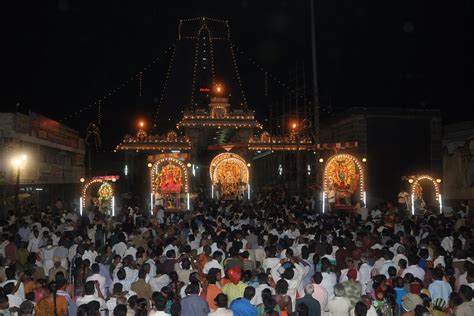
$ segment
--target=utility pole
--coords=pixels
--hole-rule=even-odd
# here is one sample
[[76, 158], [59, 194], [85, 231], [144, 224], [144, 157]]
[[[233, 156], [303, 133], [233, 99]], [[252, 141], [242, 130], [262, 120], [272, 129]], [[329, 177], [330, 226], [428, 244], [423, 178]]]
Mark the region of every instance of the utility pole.
[[[313, 126], [315, 146], [315, 150], [316, 154], [314, 158], [315, 158], [315, 166], [322, 166], [319, 162], [320, 154], [319, 150], [316, 147], [320, 142], [320, 129], [319, 102], [318, 79], [317, 71], [316, 36], [315, 9], [315, 0], [311, 0], [310, 4], [311, 24], [311, 32], [312, 54], [312, 62], [313, 84], [313, 107], [314, 115]], [[321, 184], [321, 192], [320, 196], [322, 199], [324, 198], [321, 177], [323, 171], [319, 168], [315, 168], [316, 177], [316, 187]]]

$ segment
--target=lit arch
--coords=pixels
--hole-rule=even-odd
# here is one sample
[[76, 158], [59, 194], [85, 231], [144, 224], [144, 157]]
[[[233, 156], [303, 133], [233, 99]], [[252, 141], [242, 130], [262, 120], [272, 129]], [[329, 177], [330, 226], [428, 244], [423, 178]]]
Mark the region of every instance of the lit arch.
[[352, 155], [348, 154], [336, 154], [328, 159], [325, 165], [324, 170], [323, 185], [323, 189], [327, 197], [327, 194], [331, 186], [335, 182], [333, 181], [335, 174], [331, 174], [335, 169], [335, 168], [339, 161], [346, 162], [351, 162], [355, 165], [354, 171], [359, 179], [354, 179], [357, 181], [357, 185], [360, 201], [364, 201], [364, 192], [366, 191], [365, 184], [365, 174], [364, 167], [359, 159]]
[[[118, 178], [119, 177], [112, 176], [110, 177], [97, 177], [93, 178], [88, 181], [83, 185], [81, 194], [82, 198], [82, 207], [85, 208], [86, 206], [87, 192], [90, 186], [96, 183], [104, 184], [105, 183], [109, 183], [109, 181], [115, 182]], [[111, 184], [112, 196], [114, 195], [114, 188]]]
[[167, 164], [171, 164], [180, 167], [183, 177], [183, 183], [184, 193], [189, 193], [188, 176], [188, 171], [184, 163], [180, 160], [174, 157], [164, 157], [154, 162], [151, 168], [151, 187], [153, 193], [161, 193], [158, 188], [156, 184], [162, 168]]
[[417, 198], [418, 192], [418, 188], [422, 187], [421, 186], [420, 181], [426, 180], [432, 183], [435, 190], [436, 197], [436, 201], [439, 201], [440, 193], [440, 187], [438, 182], [432, 177], [428, 175], [419, 175], [412, 178], [413, 182], [411, 185], [411, 193], [413, 197]]
[[228, 162], [236, 164], [240, 168], [241, 174], [241, 181], [246, 184], [250, 183], [249, 182], [249, 170], [246, 161], [239, 155], [232, 153], [221, 153], [214, 157], [211, 162], [210, 169], [210, 174], [211, 182], [215, 185], [218, 181], [218, 170], [222, 167], [224, 163]]

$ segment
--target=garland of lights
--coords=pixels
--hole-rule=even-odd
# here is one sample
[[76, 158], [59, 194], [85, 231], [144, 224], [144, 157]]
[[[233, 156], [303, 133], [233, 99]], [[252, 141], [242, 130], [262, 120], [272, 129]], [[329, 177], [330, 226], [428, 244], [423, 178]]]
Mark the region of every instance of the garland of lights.
[[157, 188], [155, 186], [156, 179], [155, 178], [159, 175], [160, 167], [165, 163], [171, 163], [177, 165], [182, 169], [184, 177], [184, 189], [185, 193], [188, 193], [189, 186], [188, 183], [188, 173], [187, 168], [182, 161], [174, 157], [170, 157], [168, 156], [169, 157], [164, 157], [156, 161], [151, 168], [151, 177], [150, 175], [152, 192], [157, 192]]
[[329, 177], [327, 173], [328, 166], [335, 160], [340, 159], [349, 159], [353, 161], [356, 165], [359, 170], [360, 174], [359, 185], [360, 199], [363, 200], [365, 188], [364, 173], [364, 169], [361, 163], [355, 156], [348, 154], [337, 154], [329, 158], [324, 167], [323, 172], [324, 177], [323, 182], [323, 189], [326, 193], [329, 189], [330, 184], [329, 181]]
[[86, 111], [100, 104], [100, 102], [104, 101], [108, 98], [112, 97], [124, 88], [130, 83], [140, 78], [140, 74], [147, 71], [159, 61], [162, 59], [162, 56], [168, 54], [171, 49], [175, 46], [174, 42], [173, 44], [156, 57], [139, 72], [133, 75], [128, 79], [124, 81], [118, 86], [111, 90], [107, 92], [101, 97], [96, 100], [96, 101], [82, 107], [77, 111], [66, 116], [59, 120], [59, 122], [63, 122], [80, 115], [81, 113]]
[[416, 187], [419, 186], [421, 186], [419, 182], [422, 180], [429, 180], [433, 185], [435, 189], [436, 199], [438, 202], [440, 193], [440, 188], [438, 182], [432, 177], [428, 175], [420, 175], [413, 178], [413, 182], [411, 188], [412, 195], [415, 196]]
[[153, 121], [153, 130], [157, 127], [159, 111], [162, 105], [165, 94], [167, 87], [168, 81], [170, 76], [171, 70], [174, 60], [176, 49], [176, 45], [174, 44], [172, 45], [173, 49], [171, 55], [170, 60], [167, 71], [163, 87], [158, 105], [156, 109]]

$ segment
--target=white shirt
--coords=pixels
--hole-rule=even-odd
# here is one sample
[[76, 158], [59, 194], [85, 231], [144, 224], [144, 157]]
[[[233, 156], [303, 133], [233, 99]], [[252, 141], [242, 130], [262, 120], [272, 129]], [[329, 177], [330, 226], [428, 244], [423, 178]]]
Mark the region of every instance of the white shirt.
[[171, 282], [171, 280], [168, 275], [164, 274], [157, 277], [154, 277], [150, 279], [149, 284], [153, 292], [160, 292], [163, 287], [168, 286]]
[[[86, 279], [86, 281], [98, 281], [99, 283], [99, 287], [101, 292], [104, 297], [107, 295], [105, 289], [106, 282], [105, 277], [104, 277], [99, 274], [93, 274]], [[95, 294], [98, 296], [97, 290], [95, 290]]]
[[372, 266], [371, 267], [368, 263], [364, 263], [360, 266], [358, 276], [362, 286], [362, 293], [364, 294], [366, 293], [367, 285], [371, 280], [371, 276]]
[[349, 299], [344, 297], [334, 297], [334, 299], [330, 300], [327, 305], [327, 309], [329, 312], [331, 316], [349, 316], [349, 315], [351, 308], [351, 304]]
[[266, 258], [263, 260], [262, 267], [266, 272], [267, 269], [271, 269], [280, 263], [280, 259], [278, 258]]
[[131, 255], [133, 258], [133, 260], [136, 260], [136, 256], [137, 250], [135, 247], [131, 246], [125, 251], [124, 256], [125, 257], [129, 255]]
[[[77, 307], [81, 306], [82, 305], [87, 304], [92, 301], [96, 301], [99, 302], [100, 306], [100, 309], [98, 310], [103, 310], [107, 308], [107, 306], [102, 298], [100, 298], [94, 295], [84, 295], [83, 297], [79, 297], [76, 301]], [[101, 312], [102, 315], [105, 313]]]
[[215, 268], [220, 269], [221, 273], [222, 276], [226, 275], [225, 274], [224, 270], [222, 266], [217, 260], [213, 259], [212, 260], [207, 262], [204, 267], [203, 269], [203, 273], [205, 274], [209, 274], [208, 273], [211, 268]]
[[38, 253], [39, 251], [39, 247], [40, 239], [35, 237], [35, 238], [30, 239], [29, 243], [28, 244], [27, 249], [31, 254], [31, 252]]
[[268, 289], [271, 291], [272, 295], [275, 294], [275, 290], [267, 284], [261, 284], [256, 288], [255, 289], [255, 295], [250, 302], [252, 305], [256, 306], [263, 303], [262, 298], [262, 294], [263, 290]]
[[234, 315], [233, 311], [225, 308], [218, 308], [213, 312], [208, 313], [208, 316], [232, 316]]
[[113, 246], [112, 251], [116, 254], [122, 257], [123, 258], [125, 253], [127, 250], [127, 245], [123, 242], [119, 242]]
[[399, 261], [402, 259], [406, 260], [407, 264], [408, 262], [408, 261], [407, 257], [403, 254], [396, 254], [392, 260], [395, 265], [396, 265], [397, 271], [400, 269], [399, 265]]
[[148, 274], [150, 278], [151, 276], [151, 278], [156, 276], [156, 264], [154, 260], [150, 258], [144, 263], [148, 263], [150, 267], [150, 272]]
[[328, 294], [328, 300], [330, 300], [334, 298], [334, 286], [336, 285], [337, 281], [337, 277], [335, 273], [333, 272], [328, 273], [326, 272], [322, 272], [323, 279], [320, 285], [321, 287], [325, 288]]
[[410, 265], [404, 270], [401, 276], [404, 277], [407, 273], [411, 273], [414, 277], [419, 279], [422, 281], [424, 280], [425, 272], [422, 268], [417, 265]]

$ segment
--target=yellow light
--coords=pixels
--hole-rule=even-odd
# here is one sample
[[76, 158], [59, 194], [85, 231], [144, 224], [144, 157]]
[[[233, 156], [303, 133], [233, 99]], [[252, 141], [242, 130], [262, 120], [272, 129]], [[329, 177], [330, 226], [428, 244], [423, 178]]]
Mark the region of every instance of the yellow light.
[[141, 121], [140, 120], [139, 125], [142, 129], [144, 127], [144, 123], [145, 122]]
[[296, 123], [293, 123], [292, 126], [293, 129], [296, 129], [297, 125]]
[[409, 184], [410, 183], [413, 183], [414, 181], [414, 180], [410, 178], [411, 179], [408, 179]]
[[85, 180], [82, 176], [82, 178], [80, 178], [80, 182], [83, 183], [85, 182]]
[[362, 158], [362, 162], [365, 162], [363, 163], [367, 162], [367, 160], [364, 156], [364, 158]]
[[149, 162], [147, 165], [149, 169], [150, 168], [152, 167], [152, 163]]
[[113, 182], [116, 182], [116, 179], [114, 178], [113, 177], [111, 181]]
[[324, 162], [324, 159], [323, 158], [319, 158], [319, 162], [322, 163]]
[[188, 168], [191, 168], [192, 164], [188, 162], [187, 165]]
[[437, 183], [441, 183], [443, 181], [439, 178], [437, 179], [436, 180]]
[[249, 163], [247, 163], [247, 167], [251, 167], [251, 164]]

